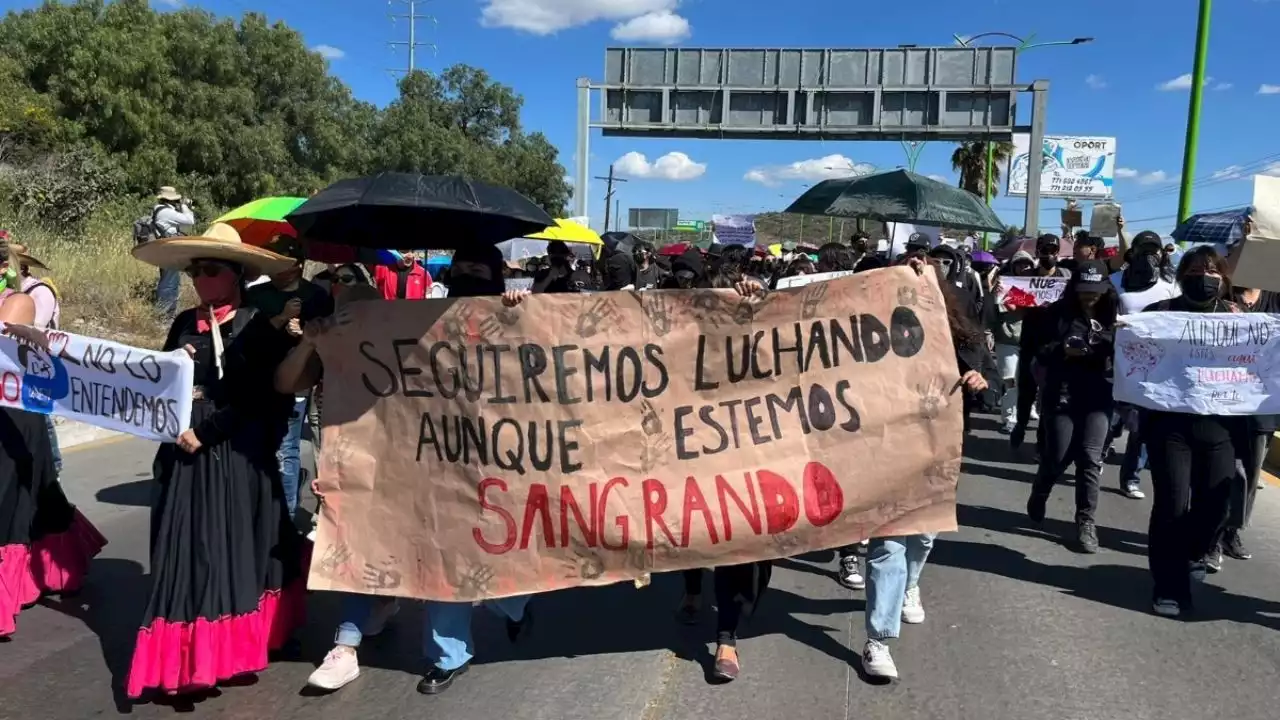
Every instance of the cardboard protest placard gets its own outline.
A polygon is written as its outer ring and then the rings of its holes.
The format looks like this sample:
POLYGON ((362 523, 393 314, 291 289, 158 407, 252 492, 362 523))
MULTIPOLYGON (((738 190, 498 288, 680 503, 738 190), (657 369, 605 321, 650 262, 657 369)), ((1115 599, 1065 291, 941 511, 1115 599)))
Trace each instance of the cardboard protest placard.
POLYGON ((8 335, 0 335, 0 406, 59 416, 155 441, 172 442, 190 425, 194 363, 184 351, 164 353, 58 331, 50 331, 48 350, 21 343, 8 335))
POLYGON ((820 282, 853 275, 854 271, 832 271, 832 272, 798 275, 780 278, 777 282, 777 289, 784 289, 800 287, 816 282, 820 282))
POLYGON ((1066 286, 1067 278, 1057 277, 1038 277, 1002 276, 999 278, 1000 288, 998 298, 999 304, 1017 308, 1046 306, 1060 299, 1066 286))
POLYGON ((323 457, 317 483, 324 500, 309 584, 310 588, 454 601, 507 596, 635 579, 646 573, 736 564, 846 545, 868 537, 955 530, 955 491, 961 460, 962 396, 944 303, 934 275, 895 267, 747 299, 729 289, 536 295, 509 309, 498 298, 360 302, 317 342, 325 370, 323 457))
POLYGON ((1114 399, 1150 409, 1204 415, 1280 415, 1280 316, 1263 314, 1217 314, 1153 312, 1125 316, 1116 334, 1114 399))
POLYGON ((1236 262, 1232 270, 1233 284, 1239 287, 1276 291, 1280 291, 1280 178, 1267 176, 1255 176, 1252 212, 1253 226, 1251 234, 1242 240, 1243 246, 1235 255, 1236 262))

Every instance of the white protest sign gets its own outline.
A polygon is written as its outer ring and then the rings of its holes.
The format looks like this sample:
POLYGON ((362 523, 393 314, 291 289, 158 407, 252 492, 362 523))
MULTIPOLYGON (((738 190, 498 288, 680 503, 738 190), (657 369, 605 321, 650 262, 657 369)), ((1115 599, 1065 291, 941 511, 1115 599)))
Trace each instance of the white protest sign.
POLYGON ((534 281, 530 276, 523 278, 508 278, 504 280, 505 288, 506 291, 531 291, 534 281))
POLYGON ((184 350, 165 353, 51 330, 48 351, 23 344, 6 335, 0 335, 0 406, 62 417, 156 441, 173 442, 190 424, 194 363, 184 350))
POLYGON ((854 271, 833 271, 833 272, 799 275, 781 278, 777 282, 777 289, 784 289, 804 286, 812 283, 830 280, 854 274, 854 271))
POLYGON ((1061 297, 1068 278, 1058 277, 1035 277, 1001 276, 999 280, 1001 288, 998 298, 1001 305, 1007 305, 1015 308, 1032 307, 1042 307, 1057 301, 1061 297))
POLYGON ((712 216, 714 242, 724 244, 743 245, 753 248, 756 243, 754 221, 755 215, 722 215, 716 214, 712 216))
POLYGON ((1259 415, 1280 414, 1280 315, 1229 313, 1210 314, 1157 312, 1126 315, 1117 330, 1116 341, 1114 398, 1148 409, 1204 415, 1259 415))

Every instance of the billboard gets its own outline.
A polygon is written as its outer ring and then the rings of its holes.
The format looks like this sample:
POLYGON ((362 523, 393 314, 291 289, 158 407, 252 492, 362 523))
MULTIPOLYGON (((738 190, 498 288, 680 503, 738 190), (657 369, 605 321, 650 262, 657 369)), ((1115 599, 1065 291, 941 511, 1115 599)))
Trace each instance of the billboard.
POLYGON ((670 230, 675 228, 679 221, 679 213, 677 209, 631 208, 628 216, 629 220, 628 224, 631 229, 655 229, 670 230))
POLYGON ((1027 88, 1016 84, 1016 49, 1011 47, 894 47, 886 48, 607 48, 603 83, 590 85, 601 90, 601 118, 590 126, 602 129, 605 136, 754 139, 876 140, 969 140, 979 136, 1007 141, 1014 130, 1016 95, 1027 88))
MULTIPOLYGON (((1051 198, 1110 199, 1113 195, 1113 184, 1116 164, 1116 139, 1112 137, 1045 136, 1040 154, 1041 196, 1051 198)), ((1027 195, 1028 175, 1031 166, 1030 135, 1018 134, 1013 137, 1013 152, 1009 165, 1007 194, 1011 196, 1023 196, 1027 195)))

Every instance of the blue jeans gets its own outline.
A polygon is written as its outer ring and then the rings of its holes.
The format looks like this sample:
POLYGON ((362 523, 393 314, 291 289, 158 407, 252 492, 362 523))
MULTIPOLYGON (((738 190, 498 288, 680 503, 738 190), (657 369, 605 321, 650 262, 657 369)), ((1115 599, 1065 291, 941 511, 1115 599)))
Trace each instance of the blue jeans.
POLYGON ((60 449, 53 416, 46 414, 45 418, 47 429, 51 445, 52 453, 56 474, 60 476, 63 466, 63 461, 60 449))
POLYGON ((288 428, 277 455, 285 498, 290 518, 294 517, 298 505, 300 472, 300 452, 302 433, 307 414, 307 400, 304 398, 296 401, 289 419, 288 428))
POLYGON ((1147 448, 1140 435, 1140 431, 1130 431, 1120 470, 1120 482, 1122 490, 1141 485, 1139 473, 1147 467, 1147 448))
POLYGON ((175 318, 177 312, 181 286, 181 270, 160 269, 156 292, 155 305, 157 312, 167 319, 175 318))
MULTIPOLYGON (((424 605, 426 613, 426 621, 423 627, 423 654, 425 659, 442 670, 454 670, 470 662, 474 653, 471 625, 473 606, 470 602, 450 602, 426 601, 424 605)), ((342 619, 335 638, 337 644, 358 648, 363 636, 363 627, 374 610, 396 599, 353 594, 343 596, 342 619)), ((497 614, 514 621, 522 621, 530 596, 526 595, 486 601, 482 605, 497 614)))
POLYGON ((905 593, 908 589, 917 587, 922 570, 933 545, 935 534, 918 534, 902 537, 872 538, 867 553, 866 599, 865 623, 868 639, 881 640, 899 637, 905 593))

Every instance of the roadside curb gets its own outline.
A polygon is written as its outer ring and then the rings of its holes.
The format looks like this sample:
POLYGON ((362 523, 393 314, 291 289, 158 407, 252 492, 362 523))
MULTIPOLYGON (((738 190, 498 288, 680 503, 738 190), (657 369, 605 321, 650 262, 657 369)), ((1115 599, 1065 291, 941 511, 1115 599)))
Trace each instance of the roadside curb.
POLYGON ((83 423, 55 417, 54 422, 60 450, 66 450, 79 446, 121 436, 123 433, 83 423))

